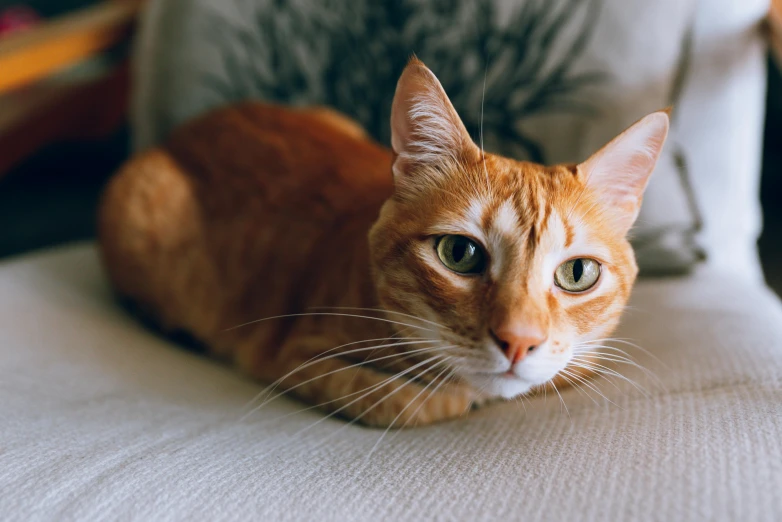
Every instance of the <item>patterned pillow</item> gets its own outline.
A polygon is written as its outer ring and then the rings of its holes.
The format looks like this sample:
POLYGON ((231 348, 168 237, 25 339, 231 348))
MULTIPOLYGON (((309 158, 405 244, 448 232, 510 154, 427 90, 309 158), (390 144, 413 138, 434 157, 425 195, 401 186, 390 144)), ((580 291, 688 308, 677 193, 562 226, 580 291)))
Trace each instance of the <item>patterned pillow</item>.
MULTIPOLYGON (((580 161, 643 115, 673 104, 686 69, 695 0, 473 0, 334 0, 318 2, 303 0, 156 0, 146 14, 138 56, 135 128, 137 147, 142 148, 160 141, 172 127, 205 110, 230 102, 253 98, 292 104, 328 104, 358 119, 380 142, 389 143, 389 114, 396 81, 411 52, 416 54, 437 74, 468 128, 487 150, 517 158, 547 163, 580 161)), ((642 273, 685 271, 704 255, 693 240, 700 224, 686 169, 686 152, 677 142, 674 116, 673 138, 653 178, 633 236, 642 273)))

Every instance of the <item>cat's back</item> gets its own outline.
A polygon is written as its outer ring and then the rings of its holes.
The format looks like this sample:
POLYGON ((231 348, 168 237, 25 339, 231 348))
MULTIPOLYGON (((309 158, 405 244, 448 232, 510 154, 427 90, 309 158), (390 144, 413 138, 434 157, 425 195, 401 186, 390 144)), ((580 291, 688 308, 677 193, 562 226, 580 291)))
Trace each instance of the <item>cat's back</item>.
POLYGON ((331 234, 349 224, 370 222, 392 190, 390 151, 366 137, 359 125, 328 109, 292 109, 258 103, 245 103, 212 111, 175 130, 164 145, 138 155, 127 162, 113 178, 104 193, 99 216, 99 240, 106 269, 117 291, 139 304, 164 325, 213 332, 222 320, 214 310, 251 309, 246 303, 258 274, 279 273, 289 280, 274 279, 272 283, 282 285, 274 294, 287 295, 287 287, 308 276, 305 255, 323 242, 323 234, 331 234))
POLYGON ((346 117, 327 109, 294 109, 253 102, 249 102, 217 110, 182 126, 171 135, 164 149, 192 179, 204 202, 210 210, 218 211, 222 199, 230 205, 224 210, 231 212, 236 209, 237 200, 252 199, 252 204, 261 204, 268 210, 302 213, 299 217, 332 218, 338 214, 355 212, 361 206, 378 206, 391 192, 391 153, 367 137, 358 125, 346 117))

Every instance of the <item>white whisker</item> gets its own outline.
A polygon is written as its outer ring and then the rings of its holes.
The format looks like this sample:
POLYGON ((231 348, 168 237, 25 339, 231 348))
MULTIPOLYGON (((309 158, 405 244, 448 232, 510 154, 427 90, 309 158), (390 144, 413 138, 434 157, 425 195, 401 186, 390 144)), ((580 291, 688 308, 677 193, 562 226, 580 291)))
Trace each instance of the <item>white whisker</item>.
POLYGON ((379 308, 351 307, 314 307, 311 309, 320 309, 343 310, 366 311, 371 311, 383 313, 388 313, 402 316, 418 320, 446 330, 452 330, 449 327, 414 315, 396 311, 379 308))
MULTIPOLYGON (((245 405, 243 409, 248 407, 262 398, 264 395, 271 394, 283 380, 297 371, 303 368, 304 365, 321 357, 326 354, 347 346, 369 342, 374 342, 392 340, 398 339, 393 337, 386 337, 366 340, 356 341, 340 345, 315 355, 290 372, 271 383, 267 386, 245 405)), ((417 340, 420 338, 407 338, 405 339, 417 340)))
MULTIPOLYGON (((391 422, 378 439, 368 453, 366 458, 369 459, 375 450, 388 432, 394 425, 397 421, 412 404, 441 376, 450 369, 447 366, 439 373, 424 387, 408 403, 391 422)), ((444 364, 450 359, 446 358, 438 362, 438 364, 444 364)), ((414 418, 418 411, 418 408, 411 416, 410 418, 414 418)), ((402 428, 404 428, 403 424, 402 428)))
MULTIPOLYGON (((565 373, 571 377, 590 389, 599 395, 605 400, 618 408, 623 409, 605 395, 597 388, 595 384, 591 383, 585 378, 577 375, 567 370, 561 370, 565 373)), ((614 383, 609 380, 608 382, 617 387, 614 383)))
MULTIPOLYGON (((627 339, 623 338, 605 338, 601 339, 597 339, 589 341, 585 341, 578 344, 582 345, 586 345, 609 342, 615 342, 623 344, 631 347, 637 349, 648 356, 653 359, 662 366, 667 369, 671 369, 667 365, 653 354, 653 353, 637 344, 634 343, 627 339)), ((610 347, 618 350, 620 349, 614 347, 610 347)))
POLYGON ((576 381, 569 378, 576 379, 574 374, 570 373, 563 369, 560 371, 559 376, 563 379, 574 389, 591 400, 595 405, 599 405, 596 399, 589 394, 583 389, 581 385, 581 381, 576 381))
POLYGON ((486 83, 488 68, 488 59, 485 67, 481 103, 480 128, 480 145, 483 168, 486 180, 486 188, 488 193, 491 190, 489 174, 486 165, 486 159, 484 145, 484 134, 483 130, 484 118, 484 107, 486 88, 486 83))
MULTIPOLYGON (((592 362, 590 361, 584 360, 574 357, 572 361, 576 362, 573 364, 569 364, 565 369, 571 369, 575 370, 577 368, 584 368, 579 364, 592 362)), ((620 392, 621 390, 614 382, 608 379, 604 379, 620 392)), ((588 377, 583 376, 582 378, 588 380, 588 377)), ((598 373, 593 370, 589 370, 596 374, 598 373)))
POLYGON ((552 381, 551 385, 558 396, 561 404, 564 408, 569 418, 571 418, 569 412, 569 411, 562 396, 556 386, 552 381))
POLYGON ((368 319, 400 325, 412 328, 416 328, 422 330, 431 331, 425 327, 392 320, 384 318, 355 314, 324 312, 310 312, 308 313, 299 313, 280 315, 268 317, 251 321, 223 330, 225 332, 230 331, 250 325, 276 319, 297 317, 318 316, 325 316, 344 317, 368 319))
MULTIPOLYGON (((386 360, 391 358, 413 353, 429 353, 446 349, 450 347, 430 347, 421 349, 393 354, 374 359, 363 361, 321 374, 307 380, 285 390, 265 400, 251 410, 239 420, 242 421, 266 405, 280 397, 290 392, 314 381, 327 376, 347 370, 382 360, 386 360)), ((327 359, 340 356, 342 354, 338 354, 314 361, 309 364, 314 364, 322 362, 327 359)), ((376 349, 376 347, 366 348, 369 349, 376 349)))
MULTIPOLYGON (((395 390, 394 390, 376 402, 367 409, 360 415, 354 419, 351 420, 349 424, 356 422, 359 420, 370 411, 396 393, 400 390, 405 386, 411 382, 409 381, 404 384, 395 390)), ((449 357, 445 357, 444 359, 439 360, 425 371, 419 374, 414 378, 417 380, 421 378, 425 374, 436 367, 449 359, 449 357)))
POLYGON ((610 375, 622 379, 631 385, 646 398, 650 398, 650 394, 642 387, 633 380, 610 369, 602 365, 591 363, 578 363, 573 365, 573 366, 597 373, 603 375, 610 375))
MULTIPOLYGON (((323 402, 315 405, 300 409, 282 416, 274 419, 269 422, 273 423, 304 412, 323 407, 359 394, 368 391, 373 391, 387 384, 397 377, 397 373, 380 382, 342 396, 338 398, 323 402)), ((419 374, 416 378, 420 377, 423 374, 419 374)))
POLYGON ((457 369, 452 368, 450 373, 437 384, 437 385, 422 402, 400 429, 400 431, 405 428, 411 419, 415 418, 418 412, 439 389, 440 387, 451 379, 455 373, 457 369))
MULTIPOLYGON (((381 388, 378 386, 318 420, 309 426, 295 433, 293 438, 334 416, 374 392, 375 390, 381 388)), ((433 361, 437 361, 426 370, 427 372, 439 364, 439 360, 446 356, 440 355, 436 355, 409 368, 385 380, 382 385, 389 383, 406 375, 420 367, 433 361)), ((370 410, 365 410, 361 415, 356 417, 337 430, 332 436, 340 432, 357 421, 366 414, 370 410)), ((400 390, 412 381, 407 381, 398 388, 392 391, 393 393, 388 394, 381 400, 385 400, 394 393, 400 390)))
POLYGON ((436 341, 417 338, 401 338, 389 337, 346 343, 317 354, 301 364, 269 385, 245 405, 245 409, 255 402, 259 400, 265 395, 269 395, 286 379, 297 372, 302 370, 318 362, 361 351, 375 350, 381 347, 385 347, 400 346, 408 344, 422 344, 426 342, 436 342, 436 341), (342 352, 325 357, 325 355, 341 348, 353 345, 368 342, 385 341, 387 340, 397 340, 404 341, 411 340, 411 343, 394 343, 386 345, 372 346, 359 349, 342 352))
POLYGON ((656 377, 651 371, 637 363, 628 357, 611 353, 603 353, 598 350, 587 355, 577 354, 573 357, 583 360, 588 360, 594 359, 625 364, 634 367, 651 376, 656 377))
MULTIPOLYGON (((639 370, 648 378, 652 380, 655 386, 662 390, 666 389, 664 384, 655 373, 637 363, 625 355, 619 355, 612 353, 604 353, 600 351, 590 351, 589 355, 577 354, 572 358, 575 360, 590 363, 594 362, 595 360, 623 364, 634 367, 639 370)), ((597 348, 609 349, 613 347, 603 346, 597 348)), ((620 349, 619 353, 624 353, 620 349)))

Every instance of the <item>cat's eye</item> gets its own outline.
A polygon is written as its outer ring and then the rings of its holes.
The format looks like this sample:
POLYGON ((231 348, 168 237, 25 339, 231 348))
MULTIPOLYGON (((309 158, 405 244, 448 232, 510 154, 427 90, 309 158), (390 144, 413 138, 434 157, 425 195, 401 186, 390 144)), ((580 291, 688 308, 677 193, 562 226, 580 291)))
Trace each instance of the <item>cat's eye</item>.
POLYGON ((556 269, 555 276, 555 284, 567 292, 578 293, 583 292, 593 287, 599 279, 601 270, 600 265, 596 260, 588 258, 574 258, 563 263, 556 269))
POLYGON ((438 256, 441 261, 448 269, 461 274, 477 274, 483 271, 485 263, 485 255, 483 250, 479 244, 467 237, 458 235, 446 235, 438 239, 436 246, 436 251, 438 256))

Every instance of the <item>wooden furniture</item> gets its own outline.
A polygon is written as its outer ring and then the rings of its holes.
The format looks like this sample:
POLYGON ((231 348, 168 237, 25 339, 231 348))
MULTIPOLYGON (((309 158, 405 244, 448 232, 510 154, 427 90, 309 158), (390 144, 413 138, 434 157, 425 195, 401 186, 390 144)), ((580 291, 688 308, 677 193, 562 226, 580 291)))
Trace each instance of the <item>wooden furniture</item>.
POLYGON ((108 0, 13 35, 0 38, 0 152, 0 177, 24 159, 50 143, 71 139, 91 139, 105 136, 118 128, 125 119, 129 96, 129 70, 126 59, 108 58, 95 72, 78 75, 63 74, 74 66, 97 57, 128 42, 133 32, 134 23, 144 0, 108 0))
POLYGON ((772 54, 777 62, 777 66, 782 66, 782 0, 772 0, 768 17, 769 37, 769 41, 772 54))

